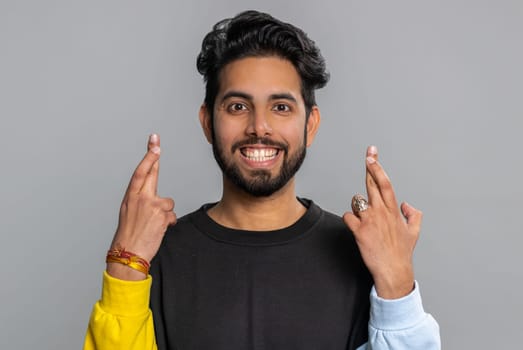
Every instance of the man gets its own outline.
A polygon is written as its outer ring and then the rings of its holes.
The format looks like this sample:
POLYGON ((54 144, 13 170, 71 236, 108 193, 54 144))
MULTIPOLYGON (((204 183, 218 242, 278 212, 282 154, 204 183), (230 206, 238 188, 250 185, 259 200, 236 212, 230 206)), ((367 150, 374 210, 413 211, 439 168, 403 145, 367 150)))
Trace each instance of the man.
POLYGON ((223 173, 223 193, 220 202, 205 205, 177 221, 172 199, 160 198, 156 193, 160 152, 159 135, 150 135, 147 153, 133 175, 121 206, 119 224, 109 252, 101 300, 93 308, 85 343, 86 349, 439 349, 439 331, 435 320, 423 311, 418 287, 413 276, 412 255, 421 224, 421 212, 404 202, 399 208, 389 179, 377 160, 377 149, 369 146, 366 157, 366 183, 369 200, 357 195, 353 201, 353 212, 347 212, 342 218, 324 211, 311 201, 295 195, 295 176, 320 125, 320 112, 314 97, 314 90, 325 85, 328 79, 323 58, 314 43, 299 29, 260 12, 248 11, 218 23, 204 40, 197 64, 206 82, 206 95, 199 117, 206 138, 223 173))

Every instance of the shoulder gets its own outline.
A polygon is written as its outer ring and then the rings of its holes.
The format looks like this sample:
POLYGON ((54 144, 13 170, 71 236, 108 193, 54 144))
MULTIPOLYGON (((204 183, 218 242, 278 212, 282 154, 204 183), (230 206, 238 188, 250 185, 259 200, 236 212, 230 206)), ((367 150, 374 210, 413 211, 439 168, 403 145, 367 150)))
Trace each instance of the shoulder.
POLYGON ((317 204, 311 203, 316 206, 321 210, 321 215, 315 228, 321 236, 323 240, 327 241, 330 244, 336 246, 335 250, 340 252, 343 256, 350 257, 353 262, 363 265, 363 261, 353 233, 345 223, 340 215, 331 212, 320 208, 317 204))
POLYGON ((354 236, 352 232, 345 223, 340 215, 334 213, 321 208, 320 206, 311 201, 309 205, 316 207, 321 213, 318 220, 317 229, 323 232, 338 236, 345 238, 354 243, 355 243, 354 236))
POLYGON ((177 248, 189 248, 196 239, 197 241, 202 234, 195 223, 198 219, 203 207, 202 207, 194 211, 184 215, 177 219, 176 224, 169 226, 166 231, 159 250, 158 255, 162 254, 177 248))

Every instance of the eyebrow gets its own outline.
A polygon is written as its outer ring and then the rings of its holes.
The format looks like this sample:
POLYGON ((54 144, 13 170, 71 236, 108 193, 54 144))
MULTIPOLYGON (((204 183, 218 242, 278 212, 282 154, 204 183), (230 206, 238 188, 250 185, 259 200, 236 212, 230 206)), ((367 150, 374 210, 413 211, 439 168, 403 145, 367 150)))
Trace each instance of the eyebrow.
POLYGON ((222 101, 224 101, 229 98, 233 97, 237 97, 249 100, 253 100, 253 96, 249 94, 242 92, 233 90, 228 92, 222 97, 222 101))
POLYGON ((289 100, 295 103, 297 103, 297 101, 295 97, 288 93, 277 93, 279 94, 274 94, 270 95, 269 99, 272 100, 282 99, 289 100))
MULTIPOLYGON (((239 91, 233 91, 235 90, 227 92, 222 98, 222 102, 229 98, 233 97, 237 97, 245 99, 252 101, 254 99, 252 95, 239 91)), ((297 103, 297 102, 296 98, 289 93, 275 93, 277 94, 272 94, 269 96, 269 100, 272 100, 283 99, 291 101, 295 103, 297 103)))

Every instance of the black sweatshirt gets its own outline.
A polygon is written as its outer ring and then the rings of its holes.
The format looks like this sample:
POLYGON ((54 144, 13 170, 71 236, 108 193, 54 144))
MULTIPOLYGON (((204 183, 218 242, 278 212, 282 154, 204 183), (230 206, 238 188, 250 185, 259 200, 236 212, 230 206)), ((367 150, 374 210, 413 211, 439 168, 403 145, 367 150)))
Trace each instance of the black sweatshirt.
POLYGON ((151 295, 151 307, 154 319, 156 338, 159 350, 214 349, 300 349, 354 349, 366 342, 368 337, 369 299, 372 279, 362 260, 353 236, 340 217, 322 210, 310 200, 300 199, 309 210, 296 223, 284 229, 265 232, 257 232, 229 229, 214 222, 206 213, 212 204, 204 205, 198 210, 179 219, 178 223, 168 229, 157 255, 152 262, 151 273, 153 280, 151 295))

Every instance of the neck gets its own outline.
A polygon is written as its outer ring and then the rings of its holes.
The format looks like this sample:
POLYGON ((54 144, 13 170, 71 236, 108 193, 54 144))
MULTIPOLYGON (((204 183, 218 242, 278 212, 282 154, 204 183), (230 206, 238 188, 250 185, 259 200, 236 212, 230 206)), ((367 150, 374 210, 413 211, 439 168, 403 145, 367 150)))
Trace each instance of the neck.
POLYGON ((295 192, 295 183, 293 178, 281 189, 270 196, 264 197, 254 197, 241 190, 224 178, 223 183, 223 193, 222 198, 218 204, 207 211, 208 215, 215 221, 221 225, 227 227, 237 229, 253 231, 267 231, 281 229, 289 226, 293 224, 306 212, 306 208, 297 200, 295 192))

